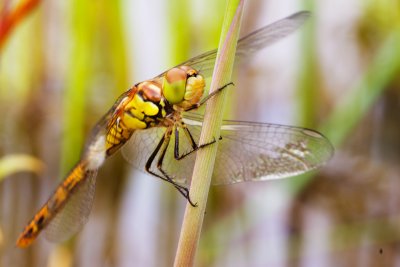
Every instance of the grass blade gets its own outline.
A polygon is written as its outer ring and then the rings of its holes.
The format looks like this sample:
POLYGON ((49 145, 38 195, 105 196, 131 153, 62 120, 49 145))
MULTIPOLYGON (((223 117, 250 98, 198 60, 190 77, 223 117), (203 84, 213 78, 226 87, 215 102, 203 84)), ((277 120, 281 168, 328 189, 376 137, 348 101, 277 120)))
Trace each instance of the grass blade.
MULTIPOLYGON (((198 207, 193 207, 188 203, 186 209, 176 256, 174 266, 193 266, 195 254, 198 244, 207 201, 208 194, 217 150, 217 143, 198 151, 193 173, 190 195, 192 200, 197 203, 198 207)), ((222 30, 216 63, 210 89, 210 93, 230 82, 235 56, 236 48, 239 32, 241 16, 243 8, 243 1, 237 0, 231 0, 228 4, 222 30)), ((219 136, 225 99, 226 89, 221 94, 211 99, 207 104, 203 126, 199 144, 207 143, 213 140, 217 136, 219 136)))

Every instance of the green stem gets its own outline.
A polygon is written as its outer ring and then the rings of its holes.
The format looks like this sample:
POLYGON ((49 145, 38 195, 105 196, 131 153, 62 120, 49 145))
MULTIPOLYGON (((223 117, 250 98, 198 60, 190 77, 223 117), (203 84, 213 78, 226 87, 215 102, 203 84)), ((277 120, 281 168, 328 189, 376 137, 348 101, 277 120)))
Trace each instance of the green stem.
MULTIPOLYGON (((400 50, 398 49, 400 42, 400 35, 397 31, 387 37, 372 63, 356 88, 343 97, 341 102, 337 104, 335 108, 327 119, 325 123, 321 125, 320 129, 329 139, 335 147, 338 147, 345 139, 358 122, 362 119, 374 103, 387 87, 390 82, 394 80, 400 69, 400 50)), ((300 192, 308 183, 312 181, 313 177, 312 173, 308 173, 296 178, 296 183, 290 184, 290 188, 294 194, 300 192)))
POLYGON ((73 31, 71 37, 73 45, 71 53, 70 70, 68 77, 67 84, 63 98, 63 104, 64 108, 63 113, 63 133, 61 153, 61 177, 63 177, 78 160, 84 143, 84 124, 86 112, 85 111, 87 101, 86 96, 91 67, 91 42, 93 35, 93 20, 92 4, 82 1, 75 0, 72 6, 74 9, 74 19, 72 23, 73 31))
MULTIPOLYGON (((318 111, 318 89, 320 82, 320 76, 317 56, 316 29, 316 23, 314 18, 303 26, 301 61, 300 74, 297 91, 299 102, 299 118, 300 124, 304 127, 315 128, 317 109, 318 111)), ((315 5, 314 0, 305 0, 305 10, 314 10, 315 5)))
MULTIPOLYGON (((218 144, 213 145, 202 148, 198 151, 193 173, 190 195, 192 201, 199 206, 193 207, 187 204, 176 255, 174 266, 193 266, 195 254, 198 244, 209 191, 218 144)), ((240 22, 243 8, 243 0, 229 0, 225 15, 214 73, 210 88, 210 93, 228 83, 231 82, 231 78, 240 26, 240 22)), ((204 122, 199 144, 208 143, 220 135, 220 130, 222 119, 226 89, 222 93, 208 101, 206 108, 204 122)))

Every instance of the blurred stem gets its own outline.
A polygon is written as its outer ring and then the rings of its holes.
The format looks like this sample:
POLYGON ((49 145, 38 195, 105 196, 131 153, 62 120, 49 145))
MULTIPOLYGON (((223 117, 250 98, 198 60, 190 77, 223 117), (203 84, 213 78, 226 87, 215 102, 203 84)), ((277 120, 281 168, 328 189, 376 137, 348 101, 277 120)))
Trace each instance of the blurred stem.
POLYGON ((5 9, 0 11, 0 50, 1 50, 5 42, 14 28, 24 19, 38 6, 41 1, 39 0, 26 0, 21 2, 10 12, 6 12, 7 5, 1 6, 0 7, 5 9))
POLYGON ((71 42, 73 46, 70 58, 70 72, 63 100, 64 111, 63 118, 63 124, 64 128, 62 141, 61 168, 61 174, 65 175, 76 162, 83 145, 84 139, 84 128, 86 92, 88 85, 89 69, 91 58, 91 47, 90 42, 93 31, 92 25, 93 19, 93 7, 91 2, 75 0, 71 5, 74 13, 72 27, 73 31, 71 35, 71 42))
MULTIPOLYGON (((395 79, 400 70, 400 30, 392 32, 383 43, 372 63, 356 88, 343 97, 341 102, 337 105, 326 122, 320 128, 323 133, 328 137, 335 147, 340 145, 349 133, 368 111, 372 105, 387 87, 388 84, 395 79)), ((299 182, 291 184, 291 190, 295 193, 300 191, 312 180, 313 176, 309 174, 296 178, 299 182)))
MULTIPOLYGON (((301 125, 312 128, 315 126, 316 118, 315 116, 317 108, 317 90, 319 82, 319 76, 318 65, 316 55, 317 47, 316 49, 315 26, 315 19, 311 19, 303 28, 301 57, 300 62, 304 63, 300 68, 300 73, 298 90, 299 100, 299 112, 300 116, 299 121, 301 125)), ((305 10, 314 10, 314 0, 305 0, 305 10)))
POLYGON ((15 173, 20 172, 31 172, 39 174, 43 171, 44 167, 43 162, 36 158, 29 155, 21 154, 13 154, 0 158, 0 182, 4 178, 15 173))
MULTIPOLYGON (((217 149, 218 143, 205 147, 198 151, 193 173, 190 195, 192 201, 199 206, 193 207, 187 203, 177 251, 174 266, 193 266, 195 254, 198 244, 208 196, 217 149)), ((241 17, 244 3, 240 0, 230 0, 228 3, 223 24, 218 52, 213 78, 211 84, 210 93, 232 81, 231 78, 240 26, 241 17)), ((226 90, 223 90, 218 96, 214 97, 208 101, 206 108, 204 121, 199 143, 202 144, 208 143, 212 140, 218 140, 222 119, 226 90)))
POLYGON ((393 31, 383 43, 371 65, 355 90, 350 91, 348 95, 343 97, 343 101, 339 103, 331 115, 326 124, 323 125, 322 129, 330 138, 334 144, 339 145, 344 139, 355 125, 368 111, 372 105, 387 87, 391 81, 395 79, 400 70, 400 28, 393 31))
MULTIPOLYGON (((319 128, 329 139, 335 147, 339 146, 350 132, 368 111, 373 104, 386 88, 400 70, 400 52, 398 48, 400 45, 400 36, 399 29, 391 31, 392 32, 386 39, 357 87, 352 90, 346 95, 342 97, 342 101, 337 105, 328 118, 319 128)), ((314 35, 307 30, 305 39, 306 45, 304 51, 304 60, 307 61, 301 76, 300 80, 302 96, 302 123, 308 126, 313 116, 309 113, 313 111, 317 101, 314 99, 317 94, 313 88, 312 80, 318 77, 318 69, 316 65, 315 54, 315 40, 314 35)), ((290 183, 291 191, 295 194, 301 191, 314 177, 314 173, 308 173, 296 178, 296 182, 290 183)), ((306 6, 312 8, 314 5, 314 0, 305 0, 306 6)))
MULTIPOLYGON (((110 55, 111 60, 110 61, 111 66, 110 70, 112 77, 115 77, 116 88, 115 89, 117 96, 122 92, 126 90, 127 84, 129 83, 128 78, 127 65, 126 42, 124 34, 122 31, 123 27, 123 17, 121 13, 121 0, 116 0, 118 1, 106 2, 103 3, 104 7, 107 8, 106 14, 101 16, 96 19, 101 20, 107 15, 107 21, 106 25, 109 25, 110 29, 109 30, 110 51, 112 51, 112 55, 110 55)), ((114 90, 111 87, 110 90, 114 90)))
POLYGON ((185 0, 171 0, 168 5, 169 9, 168 13, 172 15, 169 17, 170 29, 169 34, 170 38, 171 48, 170 59, 173 65, 176 65, 178 62, 182 62, 188 58, 190 44, 189 46, 190 26, 190 18, 189 1, 185 0))

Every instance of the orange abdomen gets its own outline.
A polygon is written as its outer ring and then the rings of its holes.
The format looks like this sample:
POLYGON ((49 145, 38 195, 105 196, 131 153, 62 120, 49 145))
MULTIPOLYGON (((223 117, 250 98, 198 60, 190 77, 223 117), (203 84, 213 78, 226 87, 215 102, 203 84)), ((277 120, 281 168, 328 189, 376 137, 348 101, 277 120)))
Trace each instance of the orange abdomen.
POLYGON ((70 196, 85 177, 85 173, 86 173, 84 164, 80 161, 69 174, 65 180, 59 185, 53 194, 49 199, 36 214, 26 227, 19 237, 16 243, 18 247, 24 248, 30 245, 36 238, 43 228, 49 224, 54 217, 65 204, 70 196))

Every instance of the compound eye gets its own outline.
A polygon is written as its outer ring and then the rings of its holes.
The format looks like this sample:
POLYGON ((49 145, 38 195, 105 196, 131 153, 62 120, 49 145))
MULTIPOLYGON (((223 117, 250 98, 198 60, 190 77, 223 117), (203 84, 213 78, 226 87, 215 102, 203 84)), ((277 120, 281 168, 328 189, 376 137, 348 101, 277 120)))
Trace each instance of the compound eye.
POLYGON ((187 73, 183 70, 179 68, 172 68, 172 69, 166 72, 164 76, 163 83, 163 93, 168 102, 172 104, 177 104, 183 101, 186 90, 187 73))

